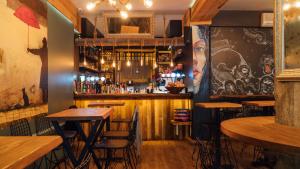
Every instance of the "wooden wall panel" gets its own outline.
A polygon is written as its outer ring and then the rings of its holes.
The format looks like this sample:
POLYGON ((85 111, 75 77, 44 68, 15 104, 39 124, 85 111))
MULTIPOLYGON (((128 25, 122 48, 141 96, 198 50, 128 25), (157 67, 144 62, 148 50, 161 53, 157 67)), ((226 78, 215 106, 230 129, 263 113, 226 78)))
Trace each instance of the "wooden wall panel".
MULTIPOLYGON (((135 106, 138 106, 140 111, 139 119, 141 123, 141 127, 142 135, 143 140, 165 140, 174 138, 174 128, 170 122, 173 117, 174 109, 179 108, 187 108, 191 109, 191 99, 150 99, 148 100, 119 100, 117 101, 125 102, 125 106, 119 107, 114 107, 114 112, 111 119, 118 118, 125 118, 130 119, 132 115, 135 106)), ((90 102, 95 102, 95 100, 75 100, 75 104, 79 107, 87 107, 90 102)), ((116 100, 106 100, 103 102, 110 102, 116 100)))

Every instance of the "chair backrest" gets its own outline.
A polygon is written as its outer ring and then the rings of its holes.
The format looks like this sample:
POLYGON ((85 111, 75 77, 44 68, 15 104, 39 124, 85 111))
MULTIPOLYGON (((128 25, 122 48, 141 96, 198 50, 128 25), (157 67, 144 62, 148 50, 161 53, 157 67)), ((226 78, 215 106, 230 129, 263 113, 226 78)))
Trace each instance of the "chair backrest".
POLYGON ((43 135, 54 135, 55 133, 55 132, 52 127, 50 120, 45 116, 49 115, 47 113, 43 113, 38 115, 34 118, 36 130, 36 134, 40 136, 43 135))
POLYGON ((129 131, 129 137, 130 141, 134 141, 136 137, 137 125, 139 117, 139 112, 138 107, 135 107, 133 115, 132 120, 129 131))
POLYGON ((12 122, 11 121, 10 128, 11 136, 32 136, 32 134, 29 123, 27 119, 23 118, 23 119, 16 120, 12 122))

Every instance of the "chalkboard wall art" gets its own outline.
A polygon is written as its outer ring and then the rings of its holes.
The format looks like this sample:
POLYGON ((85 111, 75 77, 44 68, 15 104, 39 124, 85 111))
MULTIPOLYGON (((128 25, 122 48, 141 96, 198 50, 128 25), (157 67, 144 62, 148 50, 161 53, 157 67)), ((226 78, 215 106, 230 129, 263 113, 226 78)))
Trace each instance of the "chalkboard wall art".
POLYGON ((274 68, 273 45, 273 31, 269 28, 257 28, 235 27, 211 27, 211 70, 212 74, 211 87, 211 94, 216 95, 253 95, 251 94, 266 95, 273 94, 274 88, 274 68))

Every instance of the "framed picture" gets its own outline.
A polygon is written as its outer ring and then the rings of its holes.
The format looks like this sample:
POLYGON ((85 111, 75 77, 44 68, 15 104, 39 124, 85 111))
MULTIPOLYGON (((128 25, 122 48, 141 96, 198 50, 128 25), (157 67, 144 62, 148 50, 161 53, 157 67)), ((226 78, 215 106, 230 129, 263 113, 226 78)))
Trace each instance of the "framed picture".
POLYGON ((107 38, 153 38, 154 36, 154 17, 153 13, 149 12, 131 12, 128 18, 125 20, 121 18, 120 17, 119 13, 113 12, 107 12, 103 14, 104 23, 103 28, 104 26, 104 36, 107 38))
POLYGON ((157 63, 160 64, 170 64, 172 57, 172 51, 158 51, 157 63))

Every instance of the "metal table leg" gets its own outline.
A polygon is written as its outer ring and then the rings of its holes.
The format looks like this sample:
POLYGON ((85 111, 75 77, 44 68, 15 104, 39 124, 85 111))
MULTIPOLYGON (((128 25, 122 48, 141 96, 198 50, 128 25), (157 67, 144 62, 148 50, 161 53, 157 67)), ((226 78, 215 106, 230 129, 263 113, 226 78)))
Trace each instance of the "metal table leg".
POLYGON ((214 168, 216 169, 220 169, 221 163, 221 143, 220 136, 221 138, 220 126, 221 120, 220 113, 220 109, 213 109, 212 112, 214 116, 215 121, 217 126, 216 127, 214 142, 215 140, 215 146, 214 163, 214 168))
POLYGON ((81 137, 85 142, 85 145, 83 149, 80 154, 79 159, 77 160, 73 152, 69 142, 67 138, 65 136, 63 131, 61 127, 57 121, 52 121, 54 127, 57 132, 63 139, 63 145, 71 161, 74 166, 75 167, 79 166, 84 159, 84 158, 87 153, 88 152, 92 154, 94 161, 96 164, 98 169, 101 169, 102 167, 96 155, 93 150, 93 146, 96 140, 101 133, 102 130, 104 126, 104 121, 102 120, 97 120, 93 126, 92 125, 92 129, 88 137, 87 138, 83 131, 81 125, 80 127, 80 122, 75 122, 77 128, 81 137))
POLYGON ((98 159, 96 155, 93 150, 93 147, 92 147, 95 143, 97 139, 101 133, 102 130, 104 126, 104 121, 100 120, 98 121, 96 121, 92 128, 91 133, 90 131, 88 138, 84 133, 82 127, 81 127, 79 122, 77 122, 75 123, 81 137, 85 142, 85 145, 81 153, 80 152, 79 160, 82 161, 85 156, 87 152, 87 151, 91 153, 95 163, 96 163, 97 167, 98 168, 102 168, 101 164, 100 164, 98 159))
POLYGON ((54 127, 56 131, 63 139, 63 146, 65 149, 74 167, 76 167, 81 164, 79 162, 76 158, 73 152, 72 151, 71 145, 70 144, 67 138, 66 138, 62 129, 58 122, 59 121, 52 121, 54 127))

